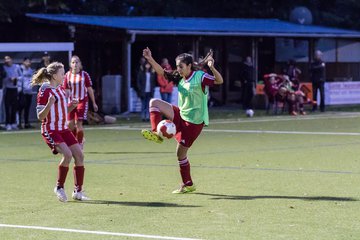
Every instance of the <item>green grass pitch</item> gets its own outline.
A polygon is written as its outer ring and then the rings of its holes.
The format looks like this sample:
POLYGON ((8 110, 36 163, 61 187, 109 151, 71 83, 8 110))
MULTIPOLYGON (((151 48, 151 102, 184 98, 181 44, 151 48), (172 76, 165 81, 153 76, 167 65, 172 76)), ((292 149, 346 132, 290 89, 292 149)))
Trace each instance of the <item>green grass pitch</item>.
MULTIPOLYGON (((252 240, 287 239, 360 239, 360 114, 346 114, 326 114, 292 118, 287 116, 275 117, 238 118, 213 120, 194 144, 189 153, 193 179, 197 187, 197 192, 185 195, 175 195, 170 192, 179 186, 180 180, 175 152, 175 140, 170 140, 157 144, 144 140, 138 130, 145 126, 138 122, 86 129, 85 159, 86 163, 85 189, 92 201, 59 203, 52 191, 55 183, 59 156, 53 156, 43 141, 38 130, 12 133, 0 132, 0 224, 20 225, 121 233, 200 239, 248 239, 252 240)), ((0 239, 8 240, 17 239, 55 240, 82 239, 145 239, 145 237, 100 235, 88 233, 9 228, 0 226, 0 239)), ((73 187, 73 171, 69 171, 65 190, 69 197, 73 187)))

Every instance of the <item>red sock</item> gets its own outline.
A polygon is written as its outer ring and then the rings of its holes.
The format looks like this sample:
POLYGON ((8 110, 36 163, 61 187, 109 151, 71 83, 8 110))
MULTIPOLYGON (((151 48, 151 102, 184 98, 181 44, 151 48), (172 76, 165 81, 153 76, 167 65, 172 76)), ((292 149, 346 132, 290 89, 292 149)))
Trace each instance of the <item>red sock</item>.
POLYGON ((82 191, 82 187, 84 178, 84 172, 85 170, 84 166, 74 166, 74 172, 73 170, 74 177, 74 181, 75 189, 77 192, 82 191))
POLYGON ((61 188, 64 188, 64 185, 66 178, 69 168, 70 167, 66 167, 59 165, 58 168, 58 173, 57 186, 61 188))
POLYGON ((84 143, 83 142, 84 133, 83 130, 78 130, 77 133, 76 137, 79 143, 80 144, 84 143))
POLYGON ((192 186, 193 184, 190 173, 190 164, 188 159, 187 157, 181 160, 178 160, 179 165, 180 169, 180 173, 182 178, 183 183, 187 186, 192 186))
POLYGON ((152 131, 156 132, 158 123, 162 120, 162 116, 160 111, 159 108, 155 107, 150 107, 149 112, 150 110, 150 119, 152 131))

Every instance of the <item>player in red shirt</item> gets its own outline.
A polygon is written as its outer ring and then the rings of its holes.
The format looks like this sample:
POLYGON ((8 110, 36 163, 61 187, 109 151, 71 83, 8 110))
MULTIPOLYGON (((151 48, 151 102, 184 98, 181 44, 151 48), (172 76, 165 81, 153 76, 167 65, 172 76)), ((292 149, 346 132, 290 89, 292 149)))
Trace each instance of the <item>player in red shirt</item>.
POLYGON ((67 117, 67 112, 77 107, 78 101, 73 99, 68 105, 65 91, 62 86, 62 84, 64 77, 64 67, 62 63, 54 62, 46 67, 41 68, 38 72, 33 75, 32 80, 32 85, 41 85, 37 98, 37 118, 42 121, 41 128, 41 133, 43 138, 54 154, 60 153, 63 155, 58 168, 58 174, 57 183, 54 191, 58 199, 62 202, 67 202, 67 197, 64 189, 64 185, 69 168, 70 162, 73 156, 75 162, 74 171, 74 182, 75 188, 72 197, 75 200, 88 200, 82 190, 85 169, 84 166, 84 158, 82 150, 76 139, 70 130, 68 129, 66 117, 67 117))
POLYGON ((82 70, 82 64, 80 58, 74 54, 71 59, 70 66, 70 70, 65 74, 64 87, 70 99, 75 99, 79 101, 79 103, 76 108, 69 112, 68 116, 69 126, 73 133, 76 137, 81 147, 83 147, 84 139, 83 121, 87 120, 88 104, 88 96, 92 102, 93 108, 96 113, 98 111, 98 107, 95 100, 94 93, 92 87, 92 82, 90 77, 87 72, 82 70))

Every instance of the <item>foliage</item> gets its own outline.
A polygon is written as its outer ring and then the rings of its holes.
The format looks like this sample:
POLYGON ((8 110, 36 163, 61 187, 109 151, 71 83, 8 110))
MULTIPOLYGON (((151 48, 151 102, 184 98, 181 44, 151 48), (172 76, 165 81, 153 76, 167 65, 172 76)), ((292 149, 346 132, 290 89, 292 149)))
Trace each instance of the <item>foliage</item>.
POLYGON ((161 16, 184 17, 200 17, 255 18, 276 18, 284 20, 288 20, 290 11, 297 6, 306 6, 312 11, 314 18, 314 24, 360 29, 360 17, 358 13, 360 9, 360 1, 354 0, 295 0, 291 1, 283 0, 245 0, 241 1, 235 0, 175 0, 171 1, 155 0, 103 0, 101 1, 95 0, 16 0, 17 4, 12 1, 0 1, 0 21, 5 22, 11 22, 15 18, 23 15, 28 12, 37 13, 62 13, 75 14, 98 15, 133 16, 161 16))

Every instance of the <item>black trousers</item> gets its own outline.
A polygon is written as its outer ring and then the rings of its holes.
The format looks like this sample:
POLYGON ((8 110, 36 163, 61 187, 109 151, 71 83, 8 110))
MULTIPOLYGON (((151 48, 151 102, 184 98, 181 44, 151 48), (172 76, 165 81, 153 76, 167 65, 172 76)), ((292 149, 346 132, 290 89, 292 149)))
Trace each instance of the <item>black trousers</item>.
POLYGON ((5 91, 4 100, 5 108, 6 120, 6 124, 15 124, 16 122, 16 113, 18 109, 18 95, 17 88, 6 88, 5 91))
POLYGON ((18 104, 19 108, 18 107, 19 113, 19 124, 23 123, 22 122, 22 112, 24 112, 24 119, 25 125, 29 124, 29 113, 32 101, 32 94, 28 94, 20 93, 19 96, 19 100, 18 104))
POLYGON ((254 96, 254 87, 255 87, 253 83, 245 83, 242 87, 242 105, 244 110, 250 109, 254 108, 252 106, 252 100, 254 96))
MULTIPOLYGON (((314 82, 312 83, 313 93, 313 100, 317 102, 317 95, 318 89, 320 92, 320 109, 321 111, 325 111, 325 97, 324 86, 325 82, 314 82)), ((317 108, 317 104, 313 106, 313 110, 316 110, 317 108)))

